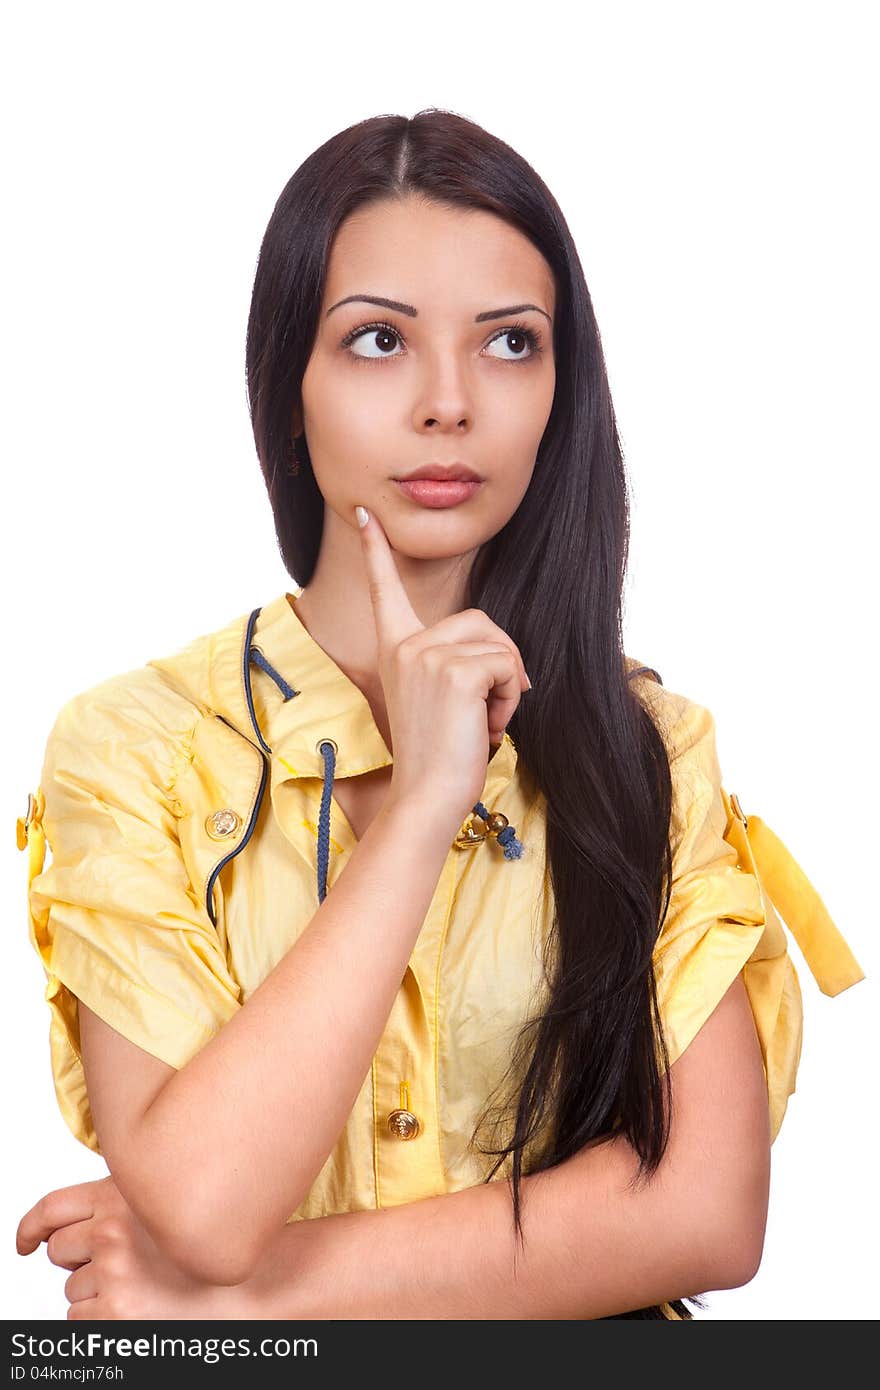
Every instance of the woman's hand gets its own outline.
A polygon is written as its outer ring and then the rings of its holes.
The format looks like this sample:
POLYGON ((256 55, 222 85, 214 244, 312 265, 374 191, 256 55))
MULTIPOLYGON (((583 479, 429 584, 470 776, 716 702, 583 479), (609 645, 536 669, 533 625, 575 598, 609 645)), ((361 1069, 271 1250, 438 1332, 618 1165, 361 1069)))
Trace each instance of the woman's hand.
POLYGON ((361 534, 377 636, 379 669, 393 742, 394 764, 388 799, 445 808, 455 829, 472 809, 484 788, 489 745, 498 743, 529 682, 519 649, 512 639, 480 609, 469 609, 448 616, 427 629, 415 614, 401 580, 391 548, 377 515, 371 514, 361 534))
POLYGON ((15 1238, 18 1254, 31 1254, 45 1239, 50 1262, 72 1271, 63 1289, 69 1303, 68 1320, 182 1319, 243 1318, 258 1316, 245 1286, 218 1286, 198 1281, 179 1269, 158 1247, 126 1203, 111 1176, 98 1180, 49 1191, 21 1218, 15 1238))

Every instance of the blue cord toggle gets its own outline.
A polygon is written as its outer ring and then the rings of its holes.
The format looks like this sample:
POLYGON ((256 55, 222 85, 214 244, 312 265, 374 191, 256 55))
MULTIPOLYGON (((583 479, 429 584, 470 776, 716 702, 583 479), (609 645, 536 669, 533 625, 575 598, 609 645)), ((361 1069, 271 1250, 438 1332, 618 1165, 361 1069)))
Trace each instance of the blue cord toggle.
MULTIPOLYGON (((516 836, 515 827, 508 825, 497 834, 496 839, 504 848, 504 857, 509 860, 521 858, 523 851, 523 846, 516 836)), ((482 802, 478 801, 473 809, 475 813, 487 822, 491 814, 482 802)))

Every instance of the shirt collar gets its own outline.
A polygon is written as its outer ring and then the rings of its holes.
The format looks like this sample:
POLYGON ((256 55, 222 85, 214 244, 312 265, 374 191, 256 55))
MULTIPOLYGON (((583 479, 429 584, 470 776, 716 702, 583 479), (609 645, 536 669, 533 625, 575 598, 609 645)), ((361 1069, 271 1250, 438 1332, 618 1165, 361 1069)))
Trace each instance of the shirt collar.
MULTIPOLYGON (((271 751, 272 784, 298 778, 323 778, 325 767, 319 744, 323 739, 332 739, 337 746, 334 777, 343 778, 391 765, 394 761, 375 722, 370 705, 363 693, 314 639, 295 612, 295 600, 304 591, 300 585, 292 594, 284 593, 262 607, 253 629, 251 644, 296 693, 287 699, 272 676, 253 661, 249 665, 254 712, 263 738, 271 751)), ((481 799, 489 807, 515 774, 517 756, 513 740, 507 735, 488 763, 486 781, 481 799)))

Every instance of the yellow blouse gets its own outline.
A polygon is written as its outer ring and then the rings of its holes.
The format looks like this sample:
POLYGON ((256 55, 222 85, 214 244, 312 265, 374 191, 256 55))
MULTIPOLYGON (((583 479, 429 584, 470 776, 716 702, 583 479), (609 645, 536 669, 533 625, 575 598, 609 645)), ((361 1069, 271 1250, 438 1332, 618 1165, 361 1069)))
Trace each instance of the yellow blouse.
MULTIPOLYGON (((104 681, 64 704, 49 735, 40 783, 17 827, 19 847, 29 851, 29 934, 46 970, 52 1075, 62 1116, 77 1140, 99 1153, 79 1051, 78 998, 132 1042, 176 1068, 182 1067, 242 1005, 303 931, 344 866, 357 841, 332 792, 332 781, 388 765, 392 760, 364 696, 310 635, 295 611, 300 588, 165 657, 104 681), (323 795, 326 855, 320 851, 323 795)), ((401 1203, 478 1184, 492 1163, 468 1144, 478 1115, 508 1066, 513 1038, 542 1002, 541 953, 553 915, 544 856, 545 799, 527 800, 518 774, 516 747, 508 734, 488 764, 481 803, 506 817, 522 849, 520 856, 479 817, 468 816, 450 850, 378 1048, 344 1130, 293 1220, 401 1203)), ((743 974, 763 1054, 774 1140, 794 1087, 803 1039, 799 981, 777 912, 786 921, 822 991, 833 996, 865 976, 811 884, 775 834, 722 787, 712 716, 706 708, 666 689, 630 660, 632 684, 656 714, 670 750, 673 776, 673 888, 670 908, 655 948, 657 987, 671 1063, 683 1052, 739 972, 743 974)))

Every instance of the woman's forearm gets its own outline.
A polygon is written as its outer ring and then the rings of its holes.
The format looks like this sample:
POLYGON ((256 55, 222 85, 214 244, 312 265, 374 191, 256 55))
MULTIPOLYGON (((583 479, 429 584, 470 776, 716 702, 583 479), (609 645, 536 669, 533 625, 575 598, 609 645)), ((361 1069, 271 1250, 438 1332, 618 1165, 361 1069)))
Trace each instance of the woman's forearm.
POLYGON ((194 1272, 232 1284, 246 1277, 281 1225, 304 1199, 344 1126, 368 1072, 458 826, 420 816, 396 804, 380 810, 353 851, 348 864, 299 939, 221 1031, 165 1085, 145 1113, 131 1142, 128 1188, 139 1194, 145 1221, 162 1236, 169 1253, 194 1272))
POLYGON ((278 1233, 241 1294, 242 1316, 310 1319, 594 1319, 741 1282, 725 1254, 724 1222, 736 1223, 738 1194, 713 1192, 684 1166, 664 1163, 651 1181, 634 1189, 627 1187, 638 1165, 633 1151, 621 1138, 586 1149, 558 1166, 523 1179, 525 1248, 514 1248, 511 1195, 507 1183, 500 1181, 376 1211, 362 1211, 291 1223, 278 1233))

